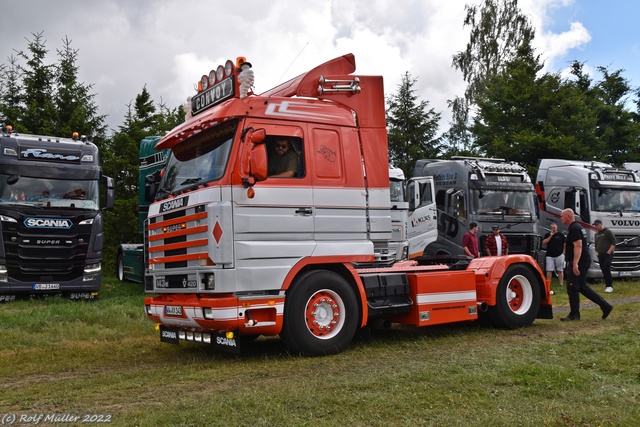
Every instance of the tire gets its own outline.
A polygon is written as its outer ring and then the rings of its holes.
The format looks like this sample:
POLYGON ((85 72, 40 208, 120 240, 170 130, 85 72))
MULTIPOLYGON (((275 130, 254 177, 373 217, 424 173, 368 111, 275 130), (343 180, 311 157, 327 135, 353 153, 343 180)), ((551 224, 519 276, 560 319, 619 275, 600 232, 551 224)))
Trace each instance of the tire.
POLYGON ((121 251, 119 251, 117 257, 116 268, 116 272, 117 278, 121 283, 125 280, 124 276, 124 272, 123 255, 121 251))
POLYGON ((237 338, 239 338, 241 351, 247 347, 251 346, 258 337, 259 339, 260 335, 258 334, 254 334, 256 335, 241 335, 237 338))
POLYGON ((522 265, 512 265, 506 271, 500 280, 496 292, 496 305, 489 308, 489 315, 493 324, 499 327, 514 329, 531 325, 537 316, 539 310, 541 297, 541 288, 542 284, 537 276, 528 268, 522 265))
POLYGON ((286 296, 284 313, 283 326, 280 336, 287 347, 293 352, 309 356, 317 356, 340 353, 351 343, 360 322, 358 303, 354 290, 346 280, 336 273, 324 270, 310 271, 299 278, 293 283, 286 296))

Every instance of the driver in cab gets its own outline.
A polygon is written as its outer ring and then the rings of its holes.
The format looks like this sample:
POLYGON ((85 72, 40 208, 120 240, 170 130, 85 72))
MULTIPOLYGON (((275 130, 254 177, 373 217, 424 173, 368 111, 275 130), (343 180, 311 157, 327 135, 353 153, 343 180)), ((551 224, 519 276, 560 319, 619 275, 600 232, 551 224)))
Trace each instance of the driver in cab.
POLYGON ((298 158, 296 153, 291 147, 291 143, 289 139, 284 137, 279 137, 275 140, 273 149, 270 153, 268 161, 268 177, 294 177, 298 167, 298 158))

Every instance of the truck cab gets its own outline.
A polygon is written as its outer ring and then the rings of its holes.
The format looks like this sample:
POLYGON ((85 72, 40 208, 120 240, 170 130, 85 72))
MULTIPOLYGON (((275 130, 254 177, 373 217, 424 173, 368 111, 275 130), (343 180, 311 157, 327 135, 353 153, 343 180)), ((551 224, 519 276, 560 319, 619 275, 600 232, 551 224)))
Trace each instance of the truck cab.
POLYGON ((560 231, 566 233, 567 229, 560 221, 561 210, 569 207, 576 213, 576 219, 587 230, 587 239, 592 262, 587 275, 588 279, 602 279, 602 274, 595 251, 595 228, 592 224, 596 219, 600 219, 605 227, 610 229, 616 237, 617 243, 611 265, 612 277, 640 277, 640 178, 635 170, 624 167, 618 168, 604 162, 555 159, 541 159, 538 164, 536 186, 540 207, 539 233, 543 235, 548 232, 551 222, 556 222, 560 231))
POLYGON ((406 230, 407 257, 411 257, 413 237, 417 254, 422 237, 411 232, 435 218, 430 175, 398 183, 406 202, 392 202, 382 76, 355 75, 355 56, 348 54, 326 62, 260 95, 252 93, 253 68, 242 56, 203 75, 191 100, 191 117, 159 140, 155 150, 171 150, 145 221, 145 313, 158 327, 161 341, 173 344, 188 341, 213 345, 220 350, 238 352, 240 346, 260 335, 279 335, 290 351, 314 356, 342 352, 357 333, 373 322, 392 322, 420 326, 475 320, 485 312, 495 324, 514 329, 552 315, 549 285, 531 256, 519 255, 472 260, 453 268, 421 257, 396 262, 399 251, 393 252, 394 239, 393 216, 403 210, 397 224, 406 230), (285 172, 275 170, 274 164, 282 165, 285 172))
POLYGON ((11 300, 18 296, 62 294, 73 299, 94 299, 101 288, 101 264, 103 245, 103 209, 114 206, 114 184, 112 179, 102 175, 97 147, 85 138, 74 135, 68 138, 17 133, 8 127, 0 131, 0 300, 11 300))
POLYGON ((538 215, 536 209, 534 187, 525 168, 517 164, 500 159, 456 156, 449 160, 418 160, 414 170, 414 177, 425 176, 433 176, 435 187, 435 197, 438 213, 438 239, 426 246, 425 255, 464 255, 462 247, 462 238, 469 229, 469 224, 475 222, 479 225, 478 238, 480 254, 484 254, 484 242, 486 237, 492 234, 491 228, 495 224, 499 226, 509 242, 509 253, 527 254, 536 257, 540 244, 537 228, 538 215))
POLYGON ((138 243, 123 243, 119 245, 116 264, 116 275, 119 281, 130 281, 142 283, 144 279, 144 246, 142 242, 145 222, 147 218, 149 204, 153 201, 159 180, 168 155, 168 150, 156 151, 155 146, 161 138, 157 136, 148 136, 140 141, 139 150, 139 181, 138 185, 139 191, 138 230, 140 234, 138 243))
POLYGON ((396 261, 412 259, 422 256, 427 245, 437 239, 437 218, 435 201, 434 197, 435 191, 432 177, 425 177, 406 179, 403 171, 390 165, 389 171, 391 202, 392 240, 392 256, 396 261))

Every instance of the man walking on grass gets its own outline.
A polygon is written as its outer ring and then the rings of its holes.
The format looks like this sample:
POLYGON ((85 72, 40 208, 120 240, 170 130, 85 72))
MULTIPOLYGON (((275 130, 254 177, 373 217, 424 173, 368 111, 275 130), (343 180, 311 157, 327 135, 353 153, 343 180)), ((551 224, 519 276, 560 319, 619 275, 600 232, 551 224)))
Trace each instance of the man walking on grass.
POLYGON ((568 316, 561 318, 562 321, 569 321, 580 320, 580 293, 602 308, 602 319, 606 319, 614 307, 610 304, 595 291, 589 287, 586 281, 587 270, 591 262, 587 246, 586 231, 575 219, 575 215, 572 209, 564 209, 561 214, 562 223, 568 227, 568 232, 566 240, 566 245, 567 293, 569 298, 570 312, 568 316))
POLYGON ((593 224, 596 228, 597 232, 595 236, 595 248, 605 283, 605 293, 613 293, 613 284, 611 272, 611 264, 616 245, 616 238, 612 231, 604 226, 601 220, 597 219, 593 224))

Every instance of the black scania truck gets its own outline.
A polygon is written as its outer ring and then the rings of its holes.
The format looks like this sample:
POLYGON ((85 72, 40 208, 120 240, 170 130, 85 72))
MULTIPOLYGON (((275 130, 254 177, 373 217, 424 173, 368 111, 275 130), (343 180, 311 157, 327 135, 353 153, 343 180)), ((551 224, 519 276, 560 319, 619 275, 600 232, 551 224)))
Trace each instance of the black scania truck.
POLYGON ((92 299, 97 297, 101 284, 101 261, 103 246, 102 209, 112 207, 114 202, 114 182, 112 178, 102 176, 97 146, 83 138, 62 138, 14 133, 8 125, 0 131, 0 301, 10 301, 22 295, 62 294, 72 299, 92 299))

